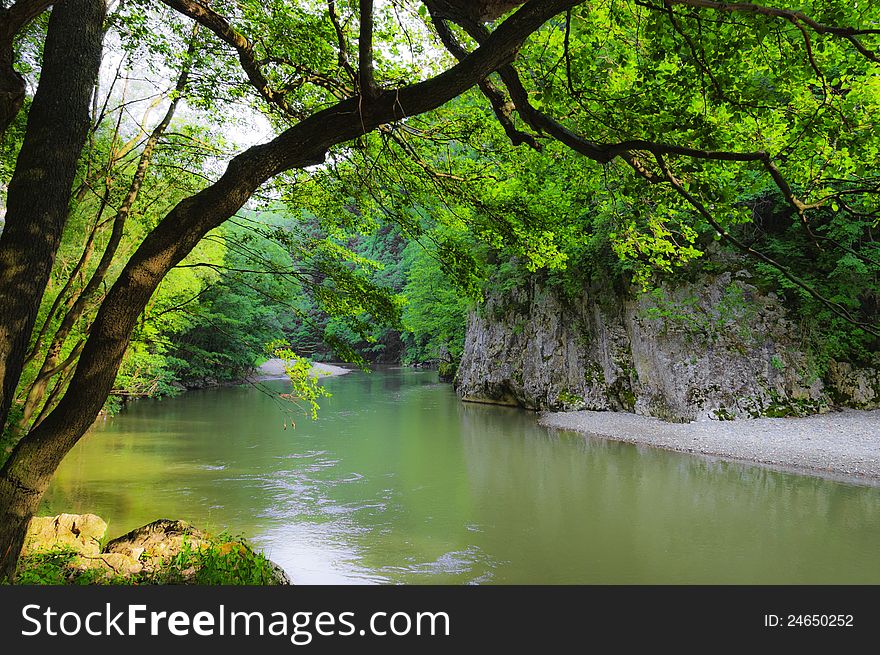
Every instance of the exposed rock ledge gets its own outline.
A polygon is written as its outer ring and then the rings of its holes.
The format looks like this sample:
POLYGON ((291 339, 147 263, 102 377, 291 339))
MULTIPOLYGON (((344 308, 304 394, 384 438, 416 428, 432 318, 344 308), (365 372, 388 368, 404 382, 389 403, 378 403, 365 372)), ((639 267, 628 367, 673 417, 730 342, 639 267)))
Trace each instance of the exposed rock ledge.
POLYGON ((743 270, 663 290, 656 296, 606 288, 587 290, 579 298, 566 300, 534 280, 504 297, 490 299, 481 312, 469 316, 463 357, 454 383, 462 400, 512 405, 539 410, 605 410, 630 412, 674 422, 713 419, 802 416, 826 412, 840 406, 869 410, 880 407, 880 370, 833 361, 820 368, 803 350, 800 332, 775 294, 762 294, 749 281, 749 273, 743 270))
MULTIPOLYGON (((107 577, 116 579, 155 574, 167 567, 184 549, 195 550, 213 548, 218 555, 222 556, 251 550, 245 543, 233 541, 217 541, 206 533, 183 521, 160 519, 129 532, 107 543, 103 550, 100 545, 108 526, 102 518, 92 514, 61 514, 56 516, 34 517, 29 525, 22 552, 22 558, 35 554, 64 552, 75 553, 69 564, 71 575, 88 570, 96 570, 107 577)), ((281 567, 269 561, 272 571, 271 584, 292 584, 281 567)), ((197 571, 193 568, 181 572, 181 582, 192 582, 197 571)))

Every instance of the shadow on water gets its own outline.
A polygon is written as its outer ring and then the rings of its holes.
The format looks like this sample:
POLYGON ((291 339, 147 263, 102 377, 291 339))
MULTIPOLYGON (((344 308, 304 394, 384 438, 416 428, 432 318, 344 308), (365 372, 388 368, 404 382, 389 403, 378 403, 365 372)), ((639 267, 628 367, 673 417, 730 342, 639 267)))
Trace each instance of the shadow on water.
MULTIPOLYGON (((295 582, 526 583, 879 583, 880 575, 876 546, 880 541, 880 490, 761 468, 628 445, 539 427, 534 414, 514 409, 459 403, 449 385, 437 383, 434 372, 392 369, 324 380, 334 396, 324 402, 318 422, 299 417, 296 429, 288 428, 275 400, 249 387, 204 390, 161 401, 139 401, 119 416, 97 425, 66 459, 46 497, 46 511, 92 511, 107 518, 113 536, 159 517, 182 518, 213 530, 228 529, 250 537, 288 570, 295 582)), ((285 390, 283 381, 266 384, 277 394, 285 390)))

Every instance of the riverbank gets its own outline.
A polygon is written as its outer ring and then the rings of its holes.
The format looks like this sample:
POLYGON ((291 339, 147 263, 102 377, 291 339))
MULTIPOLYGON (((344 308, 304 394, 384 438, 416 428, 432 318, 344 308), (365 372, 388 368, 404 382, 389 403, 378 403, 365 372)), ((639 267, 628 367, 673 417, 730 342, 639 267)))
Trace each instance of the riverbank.
POLYGON ((538 422, 547 427, 576 431, 587 435, 682 452, 794 469, 807 473, 865 479, 880 485, 880 411, 846 410, 801 418, 764 418, 727 421, 706 421, 681 424, 671 423, 630 413, 585 411, 543 413, 538 422))
MULTIPOLYGON (((262 380, 281 379, 286 378, 284 359, 274 358, 266 361, 257 368, 255 380, 262 380)), ((352 370, 339 366, 322 363, 314 363, 310 371, 310 375, 314 377, 333 377, 348 374, 352 370)))
POLYGON ((290 585, 290 580, 284 570, 241 538, 231 538, 228 534, 212 535, 180 520, 158 519, 105 543, 108 523, 96 514, 64 514, 34 517, 29 524, 14 580, 19 584, 59 585, 63 584, 168 585, 290 585))

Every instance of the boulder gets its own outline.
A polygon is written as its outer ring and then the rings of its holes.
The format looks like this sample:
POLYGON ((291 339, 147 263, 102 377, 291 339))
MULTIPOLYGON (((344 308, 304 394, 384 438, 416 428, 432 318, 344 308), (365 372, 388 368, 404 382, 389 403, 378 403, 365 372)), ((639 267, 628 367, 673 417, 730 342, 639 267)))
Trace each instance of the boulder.
POLYGON ((102 571, 108 576, 117 576, 126 577, 140 573, 144 569, 143 564, 136 559, 130 556, 119 553, 104 553, 93 556, 80 556, 70 565, 73 569, 81 571, 96 569, 102 571))
MULTIPOLYGON (((243 557, 251 548, 242 542, 234 541, 219 543, 204 532, 184 521, 164 519, 160 519, 136 529, 108 543, 102 555, 103 558, 117 556, 124 559, 112 561, 112 569, 128 566, 131 561, 142 567, 135 572, 153 573, 161 570, 186 547, 190 550, 205 550, 216 547, 219 555, 227 555, 238 550, 243 557)), ((279 566, 270 561, 273 574, 272 584, 289 585, 291 581, 279 566)), ((190 582, 197 572, 195 568, 190 567, 180 572, 184 582, 190 582)))
POLYGON ((273 584, 278 585, 292 585, 293 583, 282 567, 271 560, 268 560, 273 572, 274 576, 273 584))
POLYGON ((834 397, 840 404, 861 409, 872 409, 880 405, 880 370, 876 369, 857 368, 847 362, 839 362, 832 360, 829 367, 829 381, 834 397))
POLYGON ((154 568, 178 555, 184 547, 184 542, 192 549, 203 547, 211 543, 206 534, 184 521, 164 519, 160 519, 135 529, 109 542, 103 552, 110 554, 121 554, 142 562, 144 567, 148 569, 154 568))
MULTIPOLYGON (((193 584, 197 579, 199 558, 174 559, 184 551, 202 551, 213 556, 237 555, 246 561, 254 556, 252 548, 244 542, 217 540, 184 521, 160 519, 131 531, 109 542, 102 552, 100 543, 108 526, 101 518, 91 514, 82 515, 62 514, 54 517, 35 517, 30 524, 22 555, 41 553, 75 552, 75 556, 64 558, 64 576, 71 581, 84 572, 100 571, 105 576, 88 577, 89 582, 113 581, 142 574, 141 582, 170 581, 174 583, 193 584), (181 562, 188 562, 185 569, 181 569, 181 562)), ((273 562, 269 561, 271 570, 269 584, 287 585, 292 583, 283 570, 273 562)))
POLYGON ((22 552, 23 556, 28 554, 64 550, 72 550, 80 554, 90 556, 98 555, 101 551, 101 542, 107 530, 107 522, 93 514, 65 514, 48 517, 34 517, 29 524, 22 552))

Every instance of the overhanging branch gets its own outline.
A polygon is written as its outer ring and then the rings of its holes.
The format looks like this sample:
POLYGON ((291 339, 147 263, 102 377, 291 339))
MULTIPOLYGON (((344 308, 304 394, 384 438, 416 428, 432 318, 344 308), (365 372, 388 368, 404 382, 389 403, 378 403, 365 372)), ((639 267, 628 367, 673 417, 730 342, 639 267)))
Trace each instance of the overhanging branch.
POLYGON ((253 49, 253 44, 242 34, 232 27, 225 18, 199 0, 160 0, 165 4, 180 13, 194 20, 208 29, 223 41, 236 50, 242 68, 250 83, 265 100, 290 116, 299 116, 284 98, 284 94, 273 89, 255 59, 253 49))

